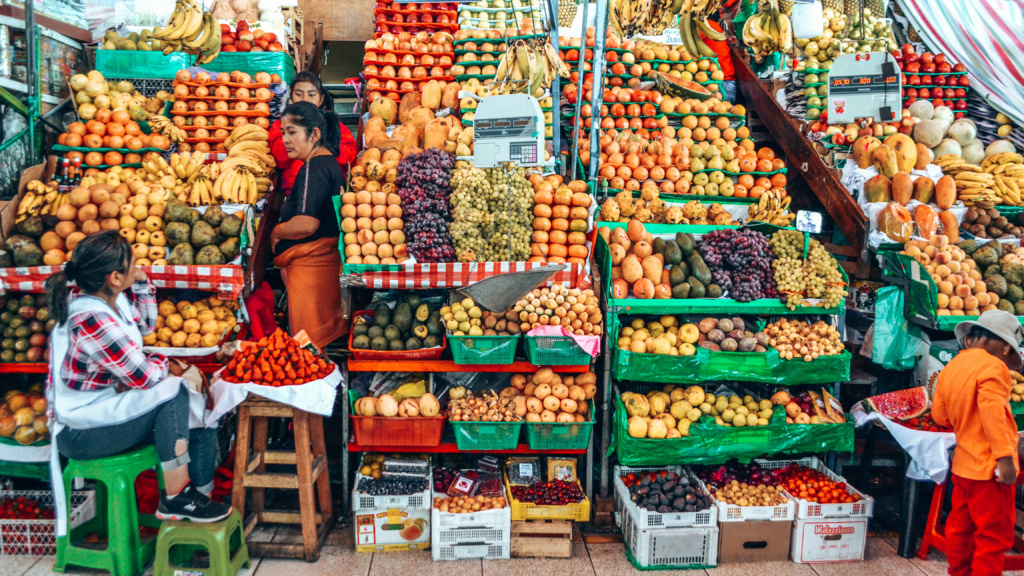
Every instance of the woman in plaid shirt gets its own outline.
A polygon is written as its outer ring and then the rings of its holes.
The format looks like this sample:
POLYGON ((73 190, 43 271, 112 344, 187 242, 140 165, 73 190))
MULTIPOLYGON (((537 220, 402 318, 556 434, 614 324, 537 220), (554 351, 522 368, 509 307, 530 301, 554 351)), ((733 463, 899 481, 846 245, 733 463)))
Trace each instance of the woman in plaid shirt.
MULTIPOLYGON (((212 502, 207 495, 211 489, 215 460, 215 430, 202 428, 190 431, 190 398, 179 363, 159 354, 147 354, 142 351, 142 335, 154 331, 157 314, 155 292, 144 273, 136 267, 130 244, 114 230, 94 234, 79 242, 64 270, 51 276, 46 283, 51 313, 57 324, 50 338, 51 354, 48 392, 55 419, 54 436, 58 451, 69 458, 85 460, 111 456, 143 444, 154 444, 161 463, 165 487, 156 516, 165 519, 184 519, 209 522, 226 518, 231 506, 212 502), (72 296, 67 285, 72 280, 80 290, 72 296), (130 289, 134 303, 123 294, 130 289), (196 487, 189 479, 207 484, 196 487)), ((59 461, 54 486, 60 485, 59 461)))

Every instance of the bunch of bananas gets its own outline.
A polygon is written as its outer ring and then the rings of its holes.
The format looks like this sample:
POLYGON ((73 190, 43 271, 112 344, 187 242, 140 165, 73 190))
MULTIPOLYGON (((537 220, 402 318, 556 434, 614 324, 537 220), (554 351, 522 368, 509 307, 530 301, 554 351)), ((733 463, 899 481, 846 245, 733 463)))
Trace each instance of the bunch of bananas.
POLYGON ((187 135, 185 131, 174 125, 170 119, 164 116, 150 113, 147 118, 151 131, 160 133, 171 141, 172 144, 183 144, 187 135))
POLYGON ((499 62, 493 83, 500 85, 491 89, 491 94, 503 94, 524 93, 540 98, 544 96, 545 90, 549 88, 555 75, 569 79, 570 71, 548 40, 538 42, 519 39, 511 43, 499 62))
POLYGON ((934 162, 939 166, 946 175, 953 175, 955 182, 958 199, 968 206, 976 205, 985 208, 990 208, 998 204, 1020 202, 1019 196, 1004 198, 1001 190, 997 186, 994 173, 986 172, 981 166, 967 163, 963 158, 955 154, 945 154, 936 158, 934 162))
POLYGON ((174 168, 172 168, 168 161, 158 154, 153 153, 148 155, 143 160, 140 167, 136 169, 135 175, 145 183, 158 183, 168 190, 172 190, 179 185, 178 176, 174 168))
POLYGON ((27 185, 26 191, 19 204, 15 223, 19 223, 31 216, 38 216, 56 214, 58 208, 68 200, 67 194, 58 192, 56 181, 46 184, 38 180, 32 180, 27 185))
POLYGON ((986 157, 982 162, 981 167, 983 172, 994 175, 994 190, 1002 196, 1005 204, 1012 206, 1019 206, 1023 204, 1021 190, 1024 186, 1024 156, 1018 153, 1002 152, 986 157))
POLYGON ((692 54, 711 57, 716 55, 703 41, 700 34, 717 41, 726 39, 724 34, 710 27, 707 23, 707 17, 719 10, 722 2, 718 0, 612 0, 610 5, 609 22, 613 29, 620 38, 632 37, 636 35, 661 35, 676 15, 680 16, 680 34, 688 51, 692 54))
POLYGON ((791 201, 791 197, 787 196, 783 198, 781 189, 774 188, 763 193, 758 202, 750 204, 748 211, 748 221, 758 221, 785 227, 789 225, 796 216, 793 212, 787 214, 791 201))
MULTIPOLYGON (((219 176, 212 184, 209 190, 210 200, 215 203, 228 203, 237 204, 241 203, 254 204, 269 190, 270 180, 265 176, 257 176, 257 169, 253 168, 254 162, 248 159, 235 159, 225 161, 219 176)), ((208 186, 209 181, 205 181, 208 186)))
POLYGON ((775 0, 759 0, 757 13, 750 17, 744 25, 742 37, 743 42, 754 51, 755 60, 759 63, 764 61, 767 56, 775 52, 787 53, 791 49, 793 42, 793 33, 790 19, 778 9, 775 0))
POLYGON ((154 29, 151 36, 164 43, 163 51, 165 55, 175 51, 183 51, 197 56, 195 65, 200 66, 209 63, 215 59, 220 52, 222 36, 220 25, 211 12, 204 13, 201 6, 194 0, 178 0, 174 10, 166 26, 154 29))

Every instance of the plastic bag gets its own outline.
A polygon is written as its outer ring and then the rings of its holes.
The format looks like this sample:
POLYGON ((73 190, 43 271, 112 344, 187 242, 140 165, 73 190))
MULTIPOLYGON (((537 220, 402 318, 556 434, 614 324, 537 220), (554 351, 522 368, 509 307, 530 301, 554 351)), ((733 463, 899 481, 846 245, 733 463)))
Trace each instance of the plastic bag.
POLYGON ((930 341, 919 326, 910 324, 906 319, 904 313, 904 295, 900 287, 889 286, 880 289, 877 293, 876 309, 873 338, 873 362, 888 369, 899 370, 908 370, 913 368, 918 354, 926 350, 930 341))
POLYGON ((908 210, 900 204, 893 202, 889 202, 883 210, 879 213, 877 221, 878 229, 885 234, 891 239, 896 242, 904 243, 910 240, 914 231, 914 225, 913 220, 908 210))

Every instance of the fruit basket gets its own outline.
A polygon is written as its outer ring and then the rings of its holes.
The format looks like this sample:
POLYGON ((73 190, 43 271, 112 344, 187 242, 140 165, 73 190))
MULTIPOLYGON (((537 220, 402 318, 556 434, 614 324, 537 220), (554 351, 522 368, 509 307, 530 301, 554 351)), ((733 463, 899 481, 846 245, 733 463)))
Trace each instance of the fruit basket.
POLYGON ((846 480, 825 467, 816 456, 795 460, 754 460, 764 469, 771 469, 784 468, 794 463, 821 472, 834 482, 846 484, 845 488, 848 494, 859 496, 861 500, 851 503, 836 503, 822 504, 799 498, 795 496, 787 490, 787 494, 796 502, 796 515, 797 519, 824 518, 872 517, 874 500, 869 496, 863 494, 848 484, 846 480))
MULTIPOLYGON (((14 519, 0 518, 0 556, 51 556, 56 554, 56 519, 14 519)), ((94 491, 84 491, 71 493, 68 523, 69 529, 74 529, 95 517, 96 511, 96 495, 94 491)), ((11 499, 23 498, 37 503, 42 510, 53 508, 53 491, 0 491, 0 505, 11 499)))
POLYGON ((574 338, 565 336, 525 336, 526 352, 528 360, 534 365, 543 366, 566 366, 589 365, 593 359, 586 351, 577 344, 574 338))
POLYGON ((517 447, 523 422, 492 422, 454 421, 450 423, 454 431, 458 450, 465 451, 512 450, 517 447))
POLYGON ((626 557, 635 568, 642 569, 691 569, 717 566, 718 558, 719 527, 715 526, 695 528, 661 528, 645 530, 638 526, 633 517, 626 515, 623 519, 623 536, 626 546, 626 557))
POLYGON ((558 506, 554 505, 540 505, 529 502, 521 502, 512 496, 512 490, 506 472, 504 479, 506 490, 511 507, 511 520, 515 521, 534 520, 570 520, 580 522, 586 522, 590 520, 590 502, 584 493, 583 502, 575 503, 570 503, 558 506))
POLYGON ((405 417, 359 416, 354 413, 355 401, 361 396, 357 390, 349 390, 349 399, 354 411, 350 415, 355 442, 361 446, 388 447, 431 447, 440 445, 446 418, 442 416, 428 417, 405 417))
POLYGON ((531 450, 586 450, 589 445, 594 425, 594 409, 592 404, 588 419, 584 422, 560 423, 526 422, 525 426, 528 444, 531 450))
POLYGON ((504 335, 492 336, 447 336, 450 344, 452 356, 456 364, 470 365, 485 364, 513 364, 520 334, 508 336, 504 335))
POLYGON ((623 516, 631 515, 633 523, 642 530, 657 528, 682 527, 704 527, 717 525, 718 510, 713 506, 706 510, 695 512, 673 512, 665 513, 653 512, 639 506, 632 501, 629 490, 621 478, 625 475, 665 471, 674 473, 686 478, 706 492, 707 490, 703 483, 693 476, 681 466, 657 467, 639 467, 618 466, 614 467, 614 496, 616 508, 621 511, 623 516))

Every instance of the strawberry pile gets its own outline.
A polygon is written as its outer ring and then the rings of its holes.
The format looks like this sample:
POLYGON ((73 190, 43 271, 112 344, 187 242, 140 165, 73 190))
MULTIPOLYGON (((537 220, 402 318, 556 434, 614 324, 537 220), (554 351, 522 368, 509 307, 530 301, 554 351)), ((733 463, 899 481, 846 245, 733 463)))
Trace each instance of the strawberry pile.
POLYGON ((316 356, 308 350, 301 348, 293 338, 278 328, 274 333, 261 339, 253 345, 236 351, 227 365, 223 378, 232 383, 253 383, 277 387, 303 384, 326 377, 333 369, 333 365, 316 356))

